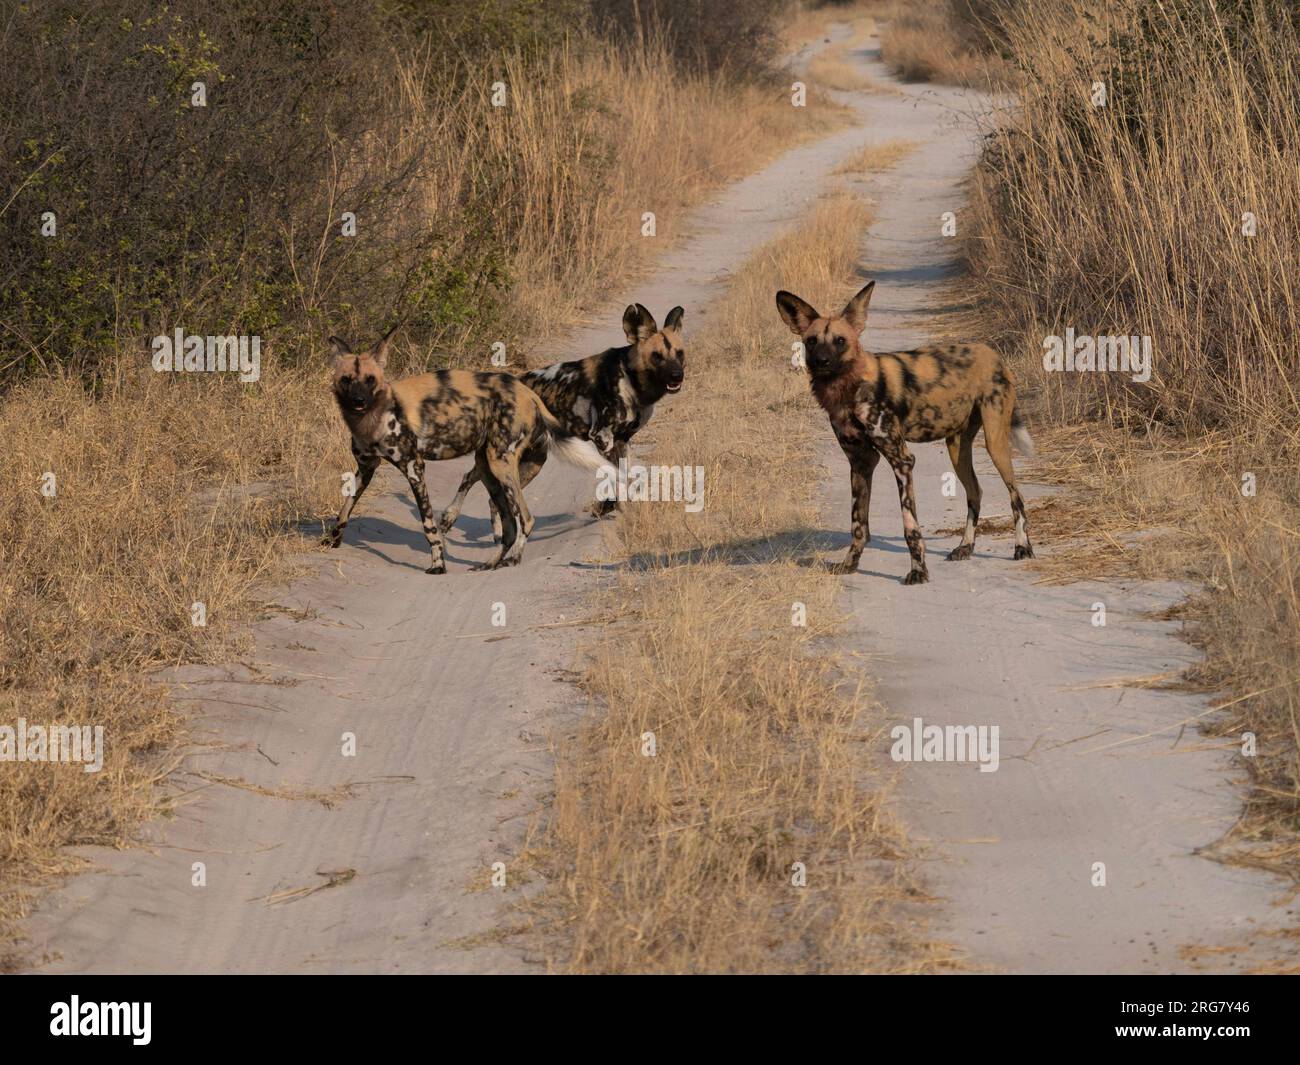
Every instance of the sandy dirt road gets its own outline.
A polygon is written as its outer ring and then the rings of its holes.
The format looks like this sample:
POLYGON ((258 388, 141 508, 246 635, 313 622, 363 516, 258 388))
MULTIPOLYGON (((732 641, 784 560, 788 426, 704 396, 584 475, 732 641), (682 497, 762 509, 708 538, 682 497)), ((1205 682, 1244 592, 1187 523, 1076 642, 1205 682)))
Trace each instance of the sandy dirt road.
MULTIPOLYGON (((257 626, 255 655, 229 667, 184 670, 173 679, 196 716, 197 746, 175 779, 187 793, 175 816, 150 827, 144 848, 87 851, 98 870, 72 879, 45 901, 26 929, 37 972, 542 972, 508 937, 510 897, 530 889, 509 865, 551 777, 548 737, 565 732, 584 707, 564 678, 582 644, 582 629, 572 626, 599 575, 603 530, 585 512, 591 477, 553 461, 529 491, 537 526, 520 567, 497 573, 466 572, 491 551, 484 493, 476 490, 449 541, 449 574, 426 577, 424 537, 403 480, 388 470, 374 482, 338 553, 312 557, 310 576, 273 596, 284 609, 257 626), (489 888, 492 863, 506 862, 507 889, 489 888), (356 756, 342 756, 346 733, 356 736, 356 756)), ((1221 752, 1180 753, 1176 723, 1204 709, 1197 700, 1131 689, 1065 690, 1078 684, 1175 668, 1189 655, 1165 625, 1138 621, 1140 611, 1173 599, 1176 589, 1113 585, 1044 589, 1012 562, 1006 538, 983 538, 975 561, 945 564, 945 542, 930 536, 932 584, 908 589, 896 583, 907 565, 892 478, 883 473, 873 504, 874 539, 845 590, 856 620, 845 645, 872 655, 881 698, 898 719, 1000 725, 1003 763, 995 774, 966 765, 913 765, 902 773, 903 816, 931 846, 927 869, 942 904, 937 933, 967 949, 973 964, 1011 971, 1137 971, 1181 968, 1179 945, 1240 939, 1273 920, 1271 882, 1191 856, 1229 823, 1237 808, 1221 752), (1105 600, 1111 624, 1092 628, 1089 605, 1105 600), (1090 887, 1092 862, 1107 862, 1109 887, 1090 887), (1094 750, 1163 729, 1153 739, 1094 750)), ((958 184, 975 150, 960 114, 980 102, 954 90, 905 87, 902 95, 842 93, 865 123, 792 151, 695 212, 651 274, 595 312, 590 325, 533 354, 574 358, 621 341, 621 309, 636 299, 661 318, 674 303, 686 306, 687 339, 748 253, 796 219, 829 184, 826 174, 861 145, 901 135, 921 145, 891 176, 873 182, 880 218, 867 237, 864 273, 879 280, 866 340, 880 350, 922 342, 953 253, 938 237, 938 214, 960 207, 958 184)), ((926 531, 960 523, 962 502, 940 496, 941 447, 918 447, 917 500, 926 531)), ((826 529, 847 530, 847 470, 826 429, 826 529)), ((429 463, 428 482, 435 508, 450 498, 466 462, 429 463)), ((986 516, 1006 513, 1006 499, 980 450, 986 516)), ((868 50, 852 57, 879 82, 892 80, 868 50)))
MULTIPOLYGON (((965 493, 944 496, 944 476, 953 469, 941 443, 913 445, 915 490, 932 582, 913 588, 899 584, 909 567, 894 479, 884 462, 877 468, 871 505, 872 539, 846 589, 854 620, 845 645, 868 655, 878 694, 897 723, 999 727, 1001 762, 996 772, 980 772, 976 765, 917 761, 901 768, 899 804, 916 840, 930 843, 925 875, 944 910, 935 932, 963 949, 974 967, 1015 973, 1241 971, 1284 952, 1266 933, 1296 918, 1275 905, 1283 885, 1262 873, 1224 866, 1193 854, 1229 830, 1241 809, 1228 750, 1209 748, 1194 726, 1210 700, 1164 691, 1101 684, 1113 679, 1176 672, 1194 660, 1195 652, 1176 637, 1177 624, 1143 618, 1181 599, 1186 590, 1171 585, 1123 581, 1040 586, 1026 563, 1012 563, 1012 536, 980 536, 974 560, 948 563, 944 557, 960 538, 933 535, 965 524, 965 493), (1093 886, 1094 863, 1105 863, 1106 886, 1093 886), (1196 956, 1200 946, 1229 947, 1231 952, 1196 956), (1105 604, 1106 625, 1093 625, 1096 603, 1105 604)), ((904 136, 920 145, 898 168, 871 181, 877 216, 866 238, 862 277, 877 279, 863 345, 876 352, 912 348, 933 340, 926 328, 950 300, 945 282, 956 270, 954 242, 941 237, 941 215, 961 209, 962 187, 977 148, 970 116, 982 108, 979 98, 953 89, 908 85, 904 97, 872 96, 866 122, 880 136, 904 136)), ((823 514, 848 544, 850 501, 848 466, 827 428, 823 514)), ((984 519, 1009 516, 1008 496, 981 443, 975 449, 984 519)), ((876 80, 891 80, 873 48, 856 55, 876 80)), ((1046 491, 1021 478, 1022 491, 1030 501, 1046 491)))
MULTIPOLYGON (((175 779, 188 792, 175 817, 149 827, 146 847, 120 852, 86 849, 99 870, 73 879, 47 899, 26 927, 36 970, 50 972, 538 972, 541 966, 498 938, 511 923, 506 904, 523 879, 511 880, 509 863, 551 781, 548 739, 572 724, 582 705, 563 677, 582 638, 572 623, 598 575, 603 532, 584 511, 595 487, 592 476, 552 460, 528 492, 537 524, 520 567, 493 573, 467 572, 492 552, 485 494, 476 489, 448 540, 449 574, 425 576, 426 544, 405 482, 385 466, 361 503, 339 551, 311 559, 311 575, 273 597, 285 609, 257 627, 253 660, 221 669, 186 669, 174 678, 196 717, 200 747, 175 779), (492 864, 506 862, 506 890, 489 888, 492 864), (342 756, 346 732, 356 736, 356 756, 342 756), (196 861, 205 865, 206 887, 194 886, 196 861), (504 607, 505 626, 491 623, 504 607)), ((622 309, 635 299, 662 319, 674 304, 685 305, 687 342, 736 265, 808 208, 836 163, 875 137, 862 125, 795 149, 690 214, 681 231, 690 235, 662 256, 648 277, 594 312, 591 325, 533 352, 533 357, 577 358, 621 342, 622 309)), ((468 461, 429 463, 426 476, 435 509, 446 505, 468 461)))

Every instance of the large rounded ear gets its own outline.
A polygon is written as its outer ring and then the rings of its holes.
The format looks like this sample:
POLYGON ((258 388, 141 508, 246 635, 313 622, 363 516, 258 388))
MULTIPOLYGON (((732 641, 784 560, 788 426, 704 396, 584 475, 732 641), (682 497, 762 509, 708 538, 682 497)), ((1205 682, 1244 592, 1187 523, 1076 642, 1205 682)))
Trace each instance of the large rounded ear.
POLYGON ((867 310, 874 288, 874 279, 861 289, 846 305, 841 316, 846 319, 856 335, 861 333, 865 327, 867 319, 867 310))
POLYGON ((638 303, 628 306, 623 317, 623 327, 627 338, 630 344, 634 344, 651 336, 659 330, 653 317, 646 308, 638 303))
POLYGON ((347 341, 339 337, 331 335, 329 338, 330 352, 331 357, 336 357, 351 354, 351 349, 347 341))
POLYGON ((680 332, 684 313, 684 309, 680 306, 676 306, 668 313, 663 326, 663 331, 676 331, 680 332))
POLYGON ((795 335, 802 337, 814 320, 820 317, 819 313, 808 303, 792 293, 783 290, 776 293, 776 304, 781 317, 795 335))
POLYGON ((373 359, 378 363, 381 368, 386 366, 386 361, 391 340, 401 327, 402 322, 391 328, 379 342, 371 354, 373 359))

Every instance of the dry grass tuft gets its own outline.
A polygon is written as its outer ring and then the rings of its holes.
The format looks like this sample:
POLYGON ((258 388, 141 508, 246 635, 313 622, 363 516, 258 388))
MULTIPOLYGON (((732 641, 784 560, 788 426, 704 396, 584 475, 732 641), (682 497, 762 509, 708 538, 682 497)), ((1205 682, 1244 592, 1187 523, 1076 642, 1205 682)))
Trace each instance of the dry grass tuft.
POLYGON ((617 550, 628 566, 607 593, 611 610, 636 604, 634 619, 616 626, 593 647, 584 685, 601 707, 560 755, 555 804, 546 840, 568 969, 601 972, 905 971, 936 967, 952 959, 924 941, 909 903, 920 899, 903 866, 904 841, 886 806, 889 778, 879 743, 883 720, 865 695, 862 678, 822 646, 839 627, 838 578, 801 562, 820 545, 814 475, 771 477, 765 471, 813 465, 813 435, 823 432, 802 374, 792 372, 787 334, 772 306, 773 293, 782 286, 825 291, 851 275, 868 212, 855 200, 839 197, 823 202, 795 232, 762 248, 740 271, 703 335, 691 338, 687 388, 657 415, 648 462, 705 467, 704 511, 688 515, 678 503, 629 504, 619 523, 617 550), (806 888, 791 884, 798 861, 809 871, 806 888), (806 610, 806 628, 791 624, 798 603, 806 610), (641 753, 652 732, 657 754, 641 753))
POLYGON ((184 661, 217 662, 240 652, 243 627, 255 609, 253 588, 285 572, 283 557, 302 543, 292 524, 325 499, 319 431, 325 396, 307 388, 300 375, 267 375, 256 389, 226 381, 175 381, 138 368, 105 385, 97 396, 70 379, 28 383, 10 394, 0 411, 0 430, 11 453, 0 479, 0 724, 103 726, 105 752, 103 770, 92 774, 73 764, 5 762, 0 781, 0 920, 23 913, 29 885, 43 874, 72 867, 57 848, 71 844, 119 845, 137 822, 167 798, 156 787, 174 764, 182 723, 164 688, 148 680, 149 672, 184 661), (192 604, 204 603, 206 626, 192 624, 192 604), (46 472, 54 475, 55 496, 40 492, 46 472))
POLYGON ((808 75, 813 82, 824 88, 842 91, 860 91, 874 88, 874 82, 848 61, 846 46, 841 45, 829 48, 816 55, 808 64, 808 75))
POLYGON ((850 156, 834 170, 834 174, 862 174, 878 172, 892 168, 917 147, 916 142, 900 138, 895 138, 865 146, 850 156))
POLYGON ((1191 679, 1228 692, 1219 735, 1256 734, 1260 752, 1244 760, 1255 780, 1245 816, 1220 853, 1300 878, 1300 551, 1300 408, 1295 337, 1300 329, 1300 246, 1295 239, 1300 211, 1300 40, 1290 7, 1270 0, 1226 5, 1197 0, 1171 7, 1128 0, 1111 4, 1099 23, 1092 4, 1056 0, 1048 5, 1003 6, 1000 23, 1013 59, 1026 73, 1014 122, 995 132, 977 176, 968 230, 977 297, 1033 396, 1034 418, 1063 428, 1043 449, 1060 482, 1074 486, 1074 506, 1085 505, 1107 542, 1092 557, 1084 546, 1051 562, 1048 578, 1112 571, 1189 579, 1204 588, 1183 611, 1207 658, 1191 679), (1153 373, 1145 384, 1120 373, 1045 373, 1041 363, 1045 336, 1062 336, 1068 326, 1080 333, 1152 337, 1153 373), (1105 107, 1090 102, 1096 80, 1109 89, 1105 107), (1246 211, 1257 218, 1253 236, 1243 231, 1246 211), (1165 535, 1136 535, 1150 529, 1176 530, 1165 535))
POLYGON ((998 58, 977 48, 954 15, 953 6, 971 6, 968 1, 965 5, 954 5, 951 0, 894 0, 882 17, 885 21, 881 36, 881 52, 884 62, 903 80, 911 82, 937 82, 992 90, 1010 83, 1010 71, 998 58))

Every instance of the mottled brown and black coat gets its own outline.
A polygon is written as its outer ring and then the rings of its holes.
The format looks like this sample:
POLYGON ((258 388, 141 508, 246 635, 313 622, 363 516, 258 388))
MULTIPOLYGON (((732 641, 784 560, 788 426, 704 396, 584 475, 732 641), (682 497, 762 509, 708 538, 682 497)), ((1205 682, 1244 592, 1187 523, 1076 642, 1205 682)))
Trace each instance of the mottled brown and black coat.
MULTIPOLYGON (((650 421, 655 405, 667 395, 680 391, 684 377, 685 352, 682 334, 683 309, 677 306, 668 313, 662 331, 646 307, 636 303, 626 308, 622 323, 629 345, 612 348, 583 359, 557 363, 522 375, 522 379, 540 398, 561 427, 557 435, 591 443, 609 463, 616 467, 626 455, 633 436, 650 421)), ((449 530, 457 518, 466 495, 479 478, 477 468, 467 473, 441 521, 443 532, 449 530)), ((617 506, 611 500, 597 504, 597 513, 605 513, 617 506)), ((524 472, 524 486, 540 469, 540 464, 524 472)), ((497 521, 494 503, 492 520, 497 521)))
POLYGON ((967 494, 967 522, 961 543, 947 556, 952 561, 972 556, 982 494, 972 462, 972 442, 982 425, 986 448, 1009 492, 1015 523, 1015 560, 1034 556, 1026 528, 1024 503, 1015 481, 1011 455, 1011 442, 1032 455, 1032 443, 1017 414, 1015 385, 999 354, 984 344, 937 345, 909 351, 872 353, 862 350, 859 340, 874 285, 871 281, 850 301, 839 316, 823 317, 809 304, 785 290, 776 294, 778 313, 803 343, 812 392, 829 417, 835 435, 850 464, 852 499, 852 542, 838 572, 854 573, 869 535, 868 518, 872 473, 882 455, 891 467, 897 480, 905 537, 912 560, 905 584, 928 581, 924 544, 916 514, 912 475, 914 460, 907 444, 945 440, 955 469, 967 494))
MULTIPOLYGON (((358 465, 355 485, 326 541, 337 548, 352 511, 382 460, 394 464, 406 477, 418 506, 431 555, 428 573, 446 572, 443 541, 431 510, 424 478, 424 460, 443 460, 474 453, 476 475, 485 482, 502 524, 501 551, 493 561, 472 568, 489 569, 518 563, 534 523, 521 489, 545 460, 553 435, 562 429, 535 394, 511 374, 445 370, 389 381, 384 376, 391 331, 372 352, 353 353, 346 342, 331 336, 333 359, 333 392, 352 439, 352 451, 358 465)), ((601 461, 593 451, 589 457, 569 453, 566 457, 593 468, 601 461)))

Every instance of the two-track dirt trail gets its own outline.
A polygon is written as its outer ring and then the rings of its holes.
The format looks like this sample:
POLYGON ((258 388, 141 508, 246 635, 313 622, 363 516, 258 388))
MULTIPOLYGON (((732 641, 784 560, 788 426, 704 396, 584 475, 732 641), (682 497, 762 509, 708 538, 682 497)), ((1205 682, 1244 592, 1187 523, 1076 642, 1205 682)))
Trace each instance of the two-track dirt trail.
MULTIPOLYGON (((87 851, 101 870, 75 878, 47 899, 26 928, 37 970, 64 972, 286 972, 539 971, 497 936, 510 921, 505 905, 527 874, 509 868, 533 811, 552 781, 548 737, 564 731, 581 707, 561 674, 573 664, 581 631, 570 626, 599 571, 583 563, 601 554, 601 526, 585 514, 595 480, 553 459, 528 492, 537 523, 520 567, 488 574, 467 571, 492 551, 484 492, 477 488, 448 540, 449 574, 428 577, 425 540, 405 482, 391 469, 377 475, 337 552, 312 557, 312 575, 275 595, 283 610, 257 627, 252 659, 226 668, 185 669, 174 680, 196 716, 198 737, 212 744, 191 753, 176 780, 190 791, 173 819, 151 826, 149 849, 87 851), (507 889, 489 887, 493 864, 506 862, 507 889), (355 756, 341 752, 354 736, 355 756)), ((800 215, 828 183, 833 166, 876 136, 862 125, 793 150, 689 216, 685 240, 665 254, 649 277, 609 301, 585 328, 533 355, 575 359, 622 341, 623 307, 639 300, 661 319, 674 304, 685 306, 687 339, 748 253, 800 215)), ((435 509, 446 504, 468 462, 429 463, 426 476, 435 509)))
MULTIPOLYGON (((1002 761, 996 772, 980 772, 974 763, 915 762, 901 767, 899 802, 916 839, 931 843, 926 878, 944 908, 934 933, 965 949, 973 965, 998 971, 1095 973, 1246 970, 1254 957, 1277 958, 1284 950, 1262 933, 1285 924, 1288 914, 1274 905, 1283 885, 1258 872, 1224 866, 1193 854, 1231 828, 1241 806, 1231 781, 1230 752, 1200 739, 1194 726, 1210 700, 1105 682, 1175 672, 1196 657, 1171 624, 1143 617, 1181 599, 1186 588, 1133 581, 1040 586, 1027 562, 1013 563, 1011 535, 980 536, 973 560, 948 563, 944 557, 960 538, 934 535, 965 524, 965 495, 944 496, 944 475, 952 470, 944 443, 913 445, 918 516, 926 537, 931 583, 911 588, 899 584, 909 567, 894 479, 883 461, 875 474, 870 519, 872 540, 846 587, 854 619, 846 644, 872 657, 868 669, 891 716, 901 724, 998 726, 1002 761), (1230 949, 1197 960, 1196 946, 1230 949), (1104 863, 1105 886, 1094 886, 1095 863, 1104 863), (1104 604, 1106 625, 1093 625, 1097 603, 1104 604)), ((979 96, 954 89, 907 85, 902 96, 871 96, 865 120, 880 138, 903 136, 919 145, 899 167, 870 183, 876 204, 861 274, 877 281, 863 340, 868 351, 914 348, 935 339, 926 330, 951 296, 944 284, 956 269, 955 243, 940 235, 944 212, 960 213, 963 181, 978 151, 974 124, 961 118, 985 106, 979 96)), ((824 521, 848 540, 850 500, 848 466, 827 429, 824 521)), ((1009 516, 1007 492, 983 449, 982 434, 975 451, 984 520, 1009 516)), ((854 55, 877 81, 893 81, 872 47, 854 55)), ((1022 490, 1030 501, 1044 492, 1021 477, 1022 490)))
MULTIPOLYGON (((491 574, 466 571, 492 551, 484 492, 476 490, 448 542, 449 574, 425 576, 426 547, 406 484, 391 470, 377 477, 337 552, 312 557, 310 576, 275 596, 283 608, 255 629, 256 652, 237 666, 185 670, 174 679, 195 714, 200 742, 176 779, 189 792, 174 817, 151 827, 149 848, 89 852, 99 867, 52 894, 27 926, 37 970, 69 972, 293 972, 538 971, 501 932, 511 921, 505 902, 528 888, 526 871, 510 868, 533 810, 551 785, 548 737, 566 731, 582 708, 561 674, 573 664, 582 629, 571 627, 601 570, 583 563, 601 554, 602 530, 586 513, 592 479, 553 460, 528 492, 537 525, 519 568, 491 574), (493 862, 506 863, 507 889, 489 887, 493 862)), ((901 768, 903 818, 931 845, 930 883, 941 900, 936 934, 965 947, 974 963, 1011 971, 1141 971, 1185 968, 1181 945, 1234 945, 1273 921, 1270 881, 1192 855, 1228 826, 1237 808, 1224 752, 1207 750, 1179 724, 1204 710, 1204 701, 1147 690, 1079 686, 1178 668, 1190 654, 1165 624, 1141 620, 1141 612, 1174 599, 1176 588, 1118 584, 1039 587, 1003 537, 982 537, 974 561, 947 564, 934 530, 962 523, 963 501, 940 494, 948 459, 940 444, 916 447, 918 515, 929 537, 932 584, 902 588, 907 561, 893 480, 881 466, 873 502, 873 540, 845 591, 855 616, 844 643, 871 656, 881 699, 899 721, 1000 726, 1001 766, 992 774, 968 765, 924 763, 901 768), (1108 626, 1092 626, 1092 603, 1106 603, 1108 626), (1108 886, 1092 887, 1093 863, 1105 862, 1108 886)), ((959 90, 906 86, 894 93, 840 93, 864 124, 794 150, 694 213, 650 277, 612 298, 587 327, 536 355, 575 358, 621 341, 621 309, 635 299, 661 317, 676 303, 685 306, 687 341, 744 257, 799 216, 832 181, 830 171, 862 145, 901 136, 920 145, 892 174, 871 183, 879 201, 863 271, 878 282, 866 335, 867 347, 885 350, 923 343, 955 251, 939 236, 940 214, 961 208, 960 184, 976 148, 962 113, 983 103, 959 90)), ((849 498, 846 464, 825 428, 825 528, 847 534, 849 498)), ((429 492, 436 508, 450 499, 466 462, 429 463, 429 492)), ((980 448, 977 459, 987 518, 1007 513, 1005 493, 980 448)), ((849 57, 878 82, 893 81, 868 48, 849 57)))

